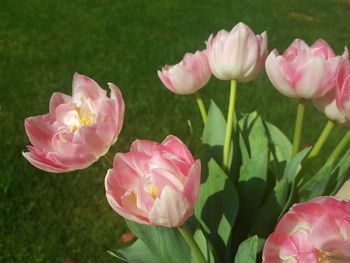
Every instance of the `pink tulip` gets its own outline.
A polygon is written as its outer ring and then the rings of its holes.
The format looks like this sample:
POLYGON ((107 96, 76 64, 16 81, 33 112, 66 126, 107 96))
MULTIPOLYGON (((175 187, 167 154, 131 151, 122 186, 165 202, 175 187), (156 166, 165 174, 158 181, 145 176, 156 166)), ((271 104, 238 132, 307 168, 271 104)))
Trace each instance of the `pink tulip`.
POLYGON ((345 117, 343 113, 339 110, 336 104, 336 91, 337 90, 333 89, 327 93, 323 96, 321 98, 313 99, 313 103, 316 108, 321 112, 326 115, 327 118, 339 124, 343 124, 348 122, 345 117))
POLYGON ((308 202, 296 204, 282 217, 275 230, 268 238, 265 244, 263 252, 263 263, 325 263, 350 262, 350 201, 345 201, 332 197, 319 197, 308 202))
POLYGON ((218 79, 225 80, 236 80, 242 82, 247 82, 257 77, 265 61, 267 53, 267 35, 265 31, 260 35, 255 35, 253 31, 244 23, 238 23, 229 33, 225 30, 220 30, 215 36, 211 35, 206 43, 207 45, 207 53, 210 66, 213 73, 218 79))
POLYGON ((61 93, 54 93, 51 98, 50 103, 50 112, 47 114, 26 118, 25 123, 25 128, 30 141, 33 146, 28 146, 29 152, 23 153, 24 157, 33 165, 40 169, 50 172, 66 172, 86 168, 107 152, 110 146, 115 143, 122 127, 124 116, 124 102, 120 90, 112 83, 108 84, 111 91, 111 98, 108 98, 105 91, 93 80, 85 76, 75 73, 73 77, 73 93, 72 97, 61 93))
POLYGON ((197 51, 195 54, 187 53, 181 62, 175 65, 171 66, 166 65, 162 69, 162 71, 158 70, 158 75, 161 80, 166 87, 173 92, 177 94, 192 94, 207 84, 211 76, 211 73, 205 51, 197 51))
MULTIPOLYGON (((319 98, 323 96, 335 86, 336 75, 341 59, 341 57, 335 55, 332 49, 324 40, 321 39, 317 40, 310 48, 303 40, 297 39, 284 51, 283 55, 279 55, 276 49, 271 52, 267 58, 265 64, 266 72, 270 80, 276 89, 284 95, 289 97, 310 99, 319 98)), ((347 56, 347 49, 345 49, 343 56, 347 56)))
POLYGON ((130 148, 130 152, 117 154, 114 159, 113 168, 109 170, 105 179, 106 196, 111 207, 120 215, 130 220, 143 224, 158 225, 170 227, 176 227, 182 225, 194 212, 194 205, 197 201, 199 190, 201 165, 199 160, 194 160, 191 154, 184 144, 176 136, 168 136, 161 144, 152 141, 144 140, 137 140, 133 142, 130 148))
POLYGON ((348 59, 344 59, 341 63, 338 73, 337 77, 336 90, 336 103, 340 111, 345 115, 348 120, 350 120, 350 62, 348 59))

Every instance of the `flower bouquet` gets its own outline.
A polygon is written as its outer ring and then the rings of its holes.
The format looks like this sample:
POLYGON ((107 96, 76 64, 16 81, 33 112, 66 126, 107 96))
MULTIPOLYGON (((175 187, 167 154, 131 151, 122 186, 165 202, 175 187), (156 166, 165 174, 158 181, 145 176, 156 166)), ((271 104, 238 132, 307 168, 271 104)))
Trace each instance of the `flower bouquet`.
POLYGON ((267 33, 257 35, 245 24, 239 23, 229 32, 222 30, 208 38, 205 50, 186 54, 181 62, 172 66, 166 66, 158 71, 159 78, 168 89, 177 94, 195 94, 203 122, 202 144, 199 159, 194 158, 187 146, 176 136, 170 135, 160 143, 147 140, 136 140, 131 144, 129 152, 112 155, 108 150, 117 140, 123 124, 125 107, 121 92, 117 86, 109 82, 110 96, 91 78, 75 73, 73 77, 73 89, 72 96, 60 93, 52 94, 49 114, 26 118, 25 126, 31 145, 23 155, 33 165, 48 172, 60 173, 86 168, 103 156, 112 164, 105 178, 106 196, 109 204, 118 214, 126 219, 126 224, 138 239, 129 247, 107 251, 112 255, 122 260, 137 263, 231 262, 240 263, 283 263, 350 262, 350 202, 335 196, 349 177, 350 151, 346 149, 350 139, 350 132, 346 133, 319 168, 317 159, 331 131, 336 127, 346 127, 350 119, 350 64, 347 47, 341 56, 336 56, 331 47, 323 40, 317 40, 311 47, 298 38, 280 55, 276 49, 267 54, 267 33), (264 65, 272 85, 283 95, 299 100, 292 143, 277 127, 265 120, 256 112, 242 114, 235 111, 236 87, 255 79, 264 65), (309 100, 329 119, 315 144, 300 149, 305 103, 309 100), (229 103, 226 118, 214 101, 205 106, 198 91, 208 83, 212 73, 217 79, 230 81, 229 103))

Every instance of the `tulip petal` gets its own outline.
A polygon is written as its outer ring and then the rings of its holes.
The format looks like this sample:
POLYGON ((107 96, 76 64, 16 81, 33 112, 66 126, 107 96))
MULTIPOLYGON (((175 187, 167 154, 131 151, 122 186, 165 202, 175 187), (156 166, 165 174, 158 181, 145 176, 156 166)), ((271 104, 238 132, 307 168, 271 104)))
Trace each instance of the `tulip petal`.
POLYGON ((295 85, 295 91, 297 95, 303 98, 310 99, 320 97, 324 95, 331 87, 329 87, 327 91, 323 85, 325 78, 326 73, 325 68, 326 66, 324 60, 320 57, 312 57, 305 65, 298 70, 296 78, 297 80, 294 85, 295 85))
POLYGON ((165 186, 159 198, 155 200, 154 205, 149 215, 150 225, 161 225, 169 227, 176 227, 182 225, 193 213, 193 206, 191 206, 186 198, 180 193, 168 186, 165 186))
POLYGON ((97 108, 101 100, 105 98, 106 96, 106 91, 99 86, 94 80, 86 76, 76 73, 75 73, 73 77, 73 81, 72 85, 73 89, 73 94, 72 96, 74 104, 75 102, 78 106, 81 102, 82 96, 83 96, 91 100, 95 107, 97 108))
POLYGON ((49 112, 48 114, 31 117, 25 119, 25 126, 26 132, 32 145, 39 148, 48 150, 52 149, 51 141, 52 137, 56 134, 57 130, 54 124, 56 120, 55 115, 49 112))
POLYGON ((200 160, 196 160, 194 164, 192 166, 188 174, 188 177, 187 182, 185 185, 183 193, 190 203, 194 205, 197 201, 200 188, 201 168, 201 164, 200 160))
POLYGON ((59 92, 55 92, 51 97, 50 102, 50 113, 54 113, 57 107, 61 104, 71 103, 72 99, 72 97, 68 95, 59 92))
POLYGON ((194 162, 192 155, 188 149, 183 143, 183 142, 176 137, 177 136, 170 135, 165 138, 165 140, 161 143, 166 147, 167 147, 169 152, 173 153, 187 162, 192 165, 194 162))
POLYGON ((277 50, 273 50, 269 55, 266 60, 265 66, 266 72, 271 82, 276 89, 284 95, 286 96, 295 98, 298 97, 293 88, 287 75, 283 72, 281 67, 280 66, 281 61, 285 58, 278 56, 277 50))

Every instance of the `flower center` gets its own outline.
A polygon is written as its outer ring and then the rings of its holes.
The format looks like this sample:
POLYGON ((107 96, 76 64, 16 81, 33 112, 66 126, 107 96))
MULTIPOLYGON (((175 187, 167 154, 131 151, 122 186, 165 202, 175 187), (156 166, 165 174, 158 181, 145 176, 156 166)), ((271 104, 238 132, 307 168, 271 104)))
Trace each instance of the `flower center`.
POLYGON ((82 112, 81 107, 75 107, 74 109, 76 113, 77 117, 77 121, 72 125, 70 129, 74 132, 80 127, 86 125, 92 125, 94 122, 94 113, 90 111, 86 112, 82 112))
POLYGON ((329 262, 336 263, 349 262, 349 258, 345 257, 340 251, 331 251, 321 250, 322 249, 318 250, 318 262, 321 263, 331 263, 329 262))
POLYGON ((156 195, 157 197, 156 193, 157 187, 155 186, 151 186, 150 193, 149 193, 152 198, 155 199, 156 199, 156 195))

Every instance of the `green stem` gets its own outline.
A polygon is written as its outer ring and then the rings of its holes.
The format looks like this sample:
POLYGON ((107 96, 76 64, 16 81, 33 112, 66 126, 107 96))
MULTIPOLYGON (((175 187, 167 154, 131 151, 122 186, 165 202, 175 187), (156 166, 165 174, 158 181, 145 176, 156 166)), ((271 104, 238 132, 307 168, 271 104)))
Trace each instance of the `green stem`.
POLYGON ((301 100, 300 98, 297 110, 297 115, 296 119, 295 126, 293 141, 292 156, 295 156, 299 150, 301 138, 301 133, 302 129, 303 119, 305 107, 305 102, 302 98, 301 100))
POLYGON ((199 92, 198 90, 195 94, 196 100, 202 117, 204 125, 205 124, 207 123, 207 115, 203 101, 199 92))
POLYGON ((226 170, 228 168, 229 154, 232 134, 233 124, 234 110, 235 106, 236 88, 236 82, 235 80, 231 80, 230 93, 229 103, 227 120, 226 127, 225 139, 224 143, 223 156, 223 166, 226 170))
POLYGON ((329 120, 325 126, 315 145, 313 147, 308 157, 308 159, 317 156, 319 152, 323 146, 329 135, 333 129, 335 125, 334 122, 329 120))
POLYGON ((109 152, 107 152, 104 156, 104 157, 113 167, 113 159, 114 159, 113 155, 109 152))
POLYGON ((198 260, 198 262, 203 263, 207 263, 206 259, 205 258, 193 237, 188 230, 185 225, 178 227, 178 229, 181 234, 184 238, 189 246, 196 256, 198 260))
POLYGON ((348 131, 336 147, 326 162, 326 164, 332 163, 336 160, 347 145, 350 141, 350 131, 348 131))

